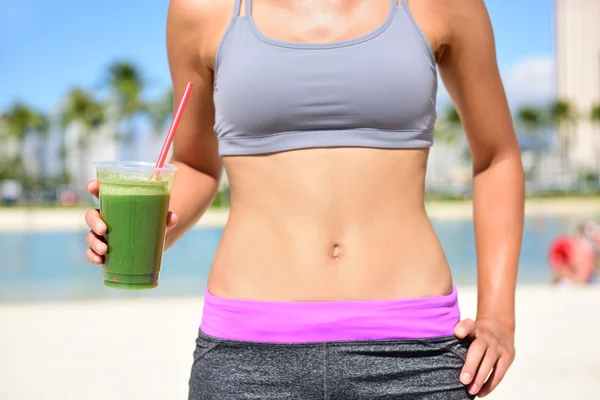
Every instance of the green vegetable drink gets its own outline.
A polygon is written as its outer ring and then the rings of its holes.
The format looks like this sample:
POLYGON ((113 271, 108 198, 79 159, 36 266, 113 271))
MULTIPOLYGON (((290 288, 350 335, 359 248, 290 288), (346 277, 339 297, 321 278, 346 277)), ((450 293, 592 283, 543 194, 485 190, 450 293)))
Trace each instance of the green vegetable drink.
POLYGON ((107 227, 106 240, 109 248, 103 266, 105 286, 121 289, 146 289, 156 287, 161 266, 171 185, 176 167, 168 164, 158 170, 151 163, 123 162, 104 162, 95 164, 100 184, 99 188, 100 214, 107 227))

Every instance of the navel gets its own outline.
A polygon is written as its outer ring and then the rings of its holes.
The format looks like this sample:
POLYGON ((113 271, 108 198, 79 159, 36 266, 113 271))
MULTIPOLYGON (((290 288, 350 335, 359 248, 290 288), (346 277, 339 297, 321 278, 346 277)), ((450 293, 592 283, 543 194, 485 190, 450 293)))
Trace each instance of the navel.
POLYGON ((341 245, 336 243, 332 246, 331 257, 335 260, 339 259, 342 257, 343 249, 341 245))

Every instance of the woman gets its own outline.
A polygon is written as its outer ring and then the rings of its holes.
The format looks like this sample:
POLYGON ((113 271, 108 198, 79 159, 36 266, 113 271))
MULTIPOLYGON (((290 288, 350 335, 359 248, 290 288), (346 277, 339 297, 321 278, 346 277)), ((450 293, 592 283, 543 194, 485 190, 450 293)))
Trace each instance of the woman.
MULTIPOLYGON (((173 245, 200 217, 211 204, 223 164, 232 187, 230 215, 210 273, 190 384, 190 399, 323 399, 433 398, 461 400, 493 391, 514 359, 514 293, 523 222, 523 175, 520 154, 496 63, 492 29, 482 0, 368 0, 301 1, 297 0, 171 0, 167 26, 167 46, 176 99, 180 97, 187 81, 196 84, 176 137, 172 162, 180 167, 172 191, 167 248, 173 245), (435 117, 436 63, 461 116, 473 154, 475 228, 477 239, 479 291, 477 319, 460 321, 449 266, 424 209, 424 177, 435 117)), ((88 260, 100 265, 107 246, 100 239, 106 228, 94 209, 85 217, 92 230, 88 238, 88 260)), ((97 182, 90 182, 87 190, 97 194, 97 182)))

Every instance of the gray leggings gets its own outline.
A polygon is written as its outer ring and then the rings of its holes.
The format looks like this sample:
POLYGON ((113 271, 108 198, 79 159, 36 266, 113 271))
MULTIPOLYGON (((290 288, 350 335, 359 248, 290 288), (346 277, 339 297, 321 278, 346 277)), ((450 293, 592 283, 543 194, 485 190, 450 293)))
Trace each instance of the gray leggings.
POLYGON ((189 400, 288 399, 302 400, 423 399, 461 400, 473 398, 459 380, 459 374, 464 362, 469 343, 452 337, 425 339, 329 342, 301 344, 262 343, 226 340, 212 337, 200 332, 197 342, 189 385, 189 400))

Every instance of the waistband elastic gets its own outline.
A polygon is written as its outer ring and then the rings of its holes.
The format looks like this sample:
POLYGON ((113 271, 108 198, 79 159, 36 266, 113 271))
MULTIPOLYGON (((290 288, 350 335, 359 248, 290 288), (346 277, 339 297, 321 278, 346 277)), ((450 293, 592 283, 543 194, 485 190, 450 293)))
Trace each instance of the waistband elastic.
POLYGON ((299 343, 364 340, 417 339, 440 337, 453 335, 454 328, 460 319, 457 291, 454 286, 450 295, 396 300, 379 300, 324 302, 288 302, 232 299, 215 296, 206 291, 204 297, 204 306, 200 330, 208 335, 223 339, 256 342, 299 343))

